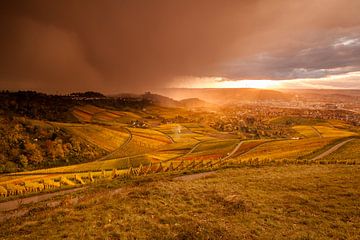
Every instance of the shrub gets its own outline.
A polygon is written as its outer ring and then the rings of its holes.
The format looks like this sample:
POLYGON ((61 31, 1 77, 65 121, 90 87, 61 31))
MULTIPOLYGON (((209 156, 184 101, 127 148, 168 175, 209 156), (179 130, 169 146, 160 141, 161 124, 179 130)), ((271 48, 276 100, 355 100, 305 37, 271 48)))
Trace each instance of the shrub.
POLYGON ((88 177, 91 183, 95 182, 94 181, 94 179, 92 173, 92 172, 89 172, 89 176, 88 177))
POLYGON ((2 186, 0 186, 0 196, 2 197, 6 197, 8 193, 8 191, 6 190, 7 189, 2 186))
POLYGON ((11 195, 24 194, 26 190, 24 187, 17 185, 11 184, 7 184, 6 189, 7 187, 8 195, 11 195))
POLYGON ((44 179, 43 182, 45 189, 48 188, 53 188, 60 187, 60 183, 58 182, 56 182, 51 179, 44 179))
POLYGON ((24 184, 27 191, 31 192, 35 192, 44 190, 45 188, 44 184, 42 184, 34 182, 25 182, 24 184))
POLYGON ((76 181, 83 185, 86 183, 82 180, 82 179, 80 175, 75 174, 74 178, 75 180, 76 181))

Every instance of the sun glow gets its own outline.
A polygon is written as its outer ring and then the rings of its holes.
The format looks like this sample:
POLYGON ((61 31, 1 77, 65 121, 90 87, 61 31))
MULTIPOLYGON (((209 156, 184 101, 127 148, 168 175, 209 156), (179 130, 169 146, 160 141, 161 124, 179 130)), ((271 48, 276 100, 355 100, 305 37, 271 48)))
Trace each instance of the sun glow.
POLYGON ((275 88, 278 86, 278 82, 277 81, 269 80, 241 80, 239 81, 224 81, 216 82, 214 87, 221 88, 262 88, 260 89, 269 88, 275 88))
POLYGON ((174 88, 248 88, 271 89, 312 89, 316 88, 321 89, 358 89, 358 81, 360 77, 360 71, 355 71, 342 74, 330 75, 324 77, 316 78, 291 79, 285 80, 241 80, 231 79, 220 77, 191 77, 193 76, 175 78, 167 87, 174 88))
POLYGON ((280 85, 279 81, 271 80, 235 80, 219 77, 181 77, 183 78, 178 78, 173 81, 169 86, 169 87, 192 88, 260 88, 264 89, 275 88, 279 87, 280 85))

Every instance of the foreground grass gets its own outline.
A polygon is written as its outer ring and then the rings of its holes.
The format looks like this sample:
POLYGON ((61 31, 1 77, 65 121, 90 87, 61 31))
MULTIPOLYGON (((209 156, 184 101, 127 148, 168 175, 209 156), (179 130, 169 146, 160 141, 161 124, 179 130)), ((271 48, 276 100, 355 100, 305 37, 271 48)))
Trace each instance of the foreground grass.
POLYGON ((158 175, 139 178, 128 181, 119 180, 94 186, 87 190, 78 203, 50 209, 39 207, 32 211, 27 216, 2 223, 0 229, 0 239, 7 239, 163 239, 356 239, 360 234, 360 167, 343 165, 313 165, 307 166, 291 165, 287 166, 252 168, 224 169, 204 179, 188 181, 177 181, 168 175, 158 175), (117 195, 110 195, 113 188, 123 187, 117 195))

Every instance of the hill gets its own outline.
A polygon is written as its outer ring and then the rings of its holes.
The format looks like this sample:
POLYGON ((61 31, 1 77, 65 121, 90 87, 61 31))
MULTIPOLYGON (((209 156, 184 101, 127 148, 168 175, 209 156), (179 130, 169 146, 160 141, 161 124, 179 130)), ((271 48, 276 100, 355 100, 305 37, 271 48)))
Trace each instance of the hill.
POLYGON ((214 107, 214 105, 202 100, 198 98, 189 98, 181 100, 179 102, 183 107, 190 108, 205 108, 214 107))
POLYGON ((285 101, 291 99, 291 95, 279 91, 262 89, 230 88, 217 89, 215 88, 200 89, 182 88, 170 88, 166 89, 156 90, 161 94, 176 99, 181 99, 192 98, 195 96, 198 98, 211 103, 221 104, 236 103, 244 102, 265 101, 270 101, 268 100, 277 101, 285 101))
POLYGON ((172 108, 177 107, 181 107, 182 105, 177 101, 171 98, 157 94, 149 93, 151 92, 147 92, 139 97, 146 100, 150 102, 152 104, 163 107, 170 107, 172 108))

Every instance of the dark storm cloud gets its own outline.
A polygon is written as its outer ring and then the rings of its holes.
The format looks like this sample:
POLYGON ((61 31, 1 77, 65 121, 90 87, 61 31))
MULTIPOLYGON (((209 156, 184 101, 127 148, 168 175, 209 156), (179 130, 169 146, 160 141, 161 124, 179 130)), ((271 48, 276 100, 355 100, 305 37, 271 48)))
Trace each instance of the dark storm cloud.
POLYGON ((353 28, 348 36, 343 33, 334 33, 334 36, 326 38, 326 42, 320 40, 308 43, 307 48, 290 51, 286 49, 267 53, 263 53, 253 56, 235 61, 224 65, 229 79, 274 79, 283 80, 301 78, 320 78, 328 76, 360 71, 360 28, 353 28))
POLYGON ((354 0, 285 1, 277 0, 256 1, 190 0, 172 1, 167 0, 79 1, 67 1, 26 1, 2 2, 0 8, 0 87, 12 89, 29 88, 45 91, 72 91, 93 89, 106 92, 141 91, 151 88, 164 86, 171 79, 178 76, 229 76, 240 79, 247 77, 281 78, 303 76, 303 70, 322 76, 321 69, 330 69, 340 71, 354 67, 359 55, 359 47, 352 44, 336 49, 331 45, 331 41, 349 36, 360 24, 360 1, 354 0), (263 60, 256 60, 256 56, 263 56, 263 60), (302 55, 305 48, 310 50, 302 55))
POLYGON ((16 37, 2 50, 3 58, 1 62, 0 83, 7 88, 33 89, 56 92, 57 91, 66 91, 69 86, 74 90, 80 90, 88 87, 88 89, 94 88, 100 84, 101 77, 91 65, 86 61, 82 47, 76 35, 52 25, 41 24, 30 19, 15 19, 13 26, 16 30, 16 37))

